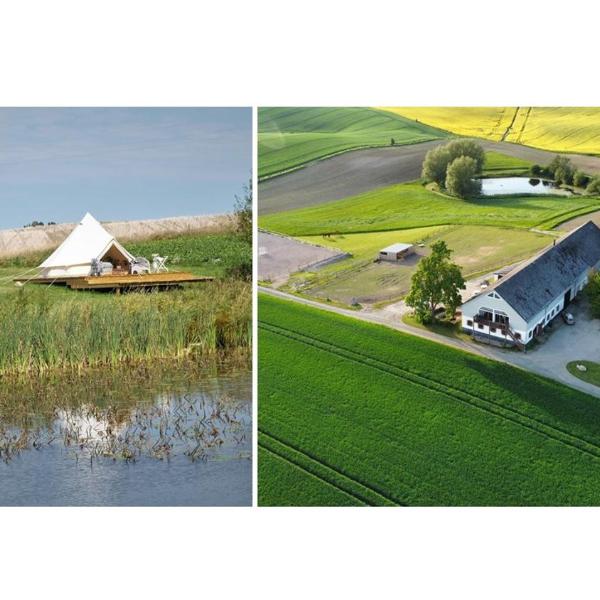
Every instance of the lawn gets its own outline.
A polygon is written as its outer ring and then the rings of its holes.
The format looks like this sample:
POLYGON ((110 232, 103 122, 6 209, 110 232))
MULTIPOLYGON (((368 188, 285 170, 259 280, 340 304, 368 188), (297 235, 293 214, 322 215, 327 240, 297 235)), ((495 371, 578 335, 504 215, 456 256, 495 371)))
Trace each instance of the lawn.
POLYGON ((39 286, 30 283, 18 289, 12 279, 40 262, 40 256, 27 256, 4 261, 0 271, 0 375, 15 374, 97 366, 140 363, 177 358, 212 358, 227 354, 249 355, 251 351, 251 284, 229 273, 237 274, 240 261, 251 261, 251 247, 233 234, 201 236, 182 236, 126 245, 133 254, 150 256, 152 252, 170 255, 172 268, 217 276, 216 282, 186 286, 182 289, 158 293, 130 293, 119 296, 100 292, 77 292, 61 286, 39 286))
POLYGON ((527 372, 379 326, 262 295, 259 299, 259 505, 333 505, 344 504, 465 506, 596 505, 600 503, 600 405, 594 397, 527 372))
POLYGON ((497 141, 502 140, 557 152, 572 152, 586 154, 600 154, 600 108, 596 107, 412 107, 405 108, 395 107, 384 109, 392 114, 399 115, 461 135, 480 137, 497 141))
POLYGON ((505 154, 492 151, 487 151, 485 155, 484 174, 496 176, 507 173, 523 174, 527 174, 532 165, 531 162, 516 157, 512 157, 505 154))
POLYGON ((419 257, 427 255, 432 242, 443 239, 453 251, 453 260, 462 267, 464 276, 469 277, 491 271, 527 258, 552 242, 550 236, 521 229, 484 226, 445 226, 360 234, 345 234, 330 237, 307 236, 300 239, 349 252, 352 257, 313 272, 301 272, 292 277, 288 287, 321 299, 328 299, 345 304, 389 302, 405 295, 410 288, 410 280, 417 266, 419 257), (426 247, 416 247, 416 255, 398 263, 373 263, 380 249, 397 242, 412 243, 424 243, 426 247))
POLYGON ((590 383, 599 387, 600 387, 600 363, 583 360, 569 362, 566 366, 567 370, 574 376, 585 382, 590 383), (587 371, 581 371, 577 369, 577 365, 582 365, 586 367, 587 371))
POLYGON ((522 196, 490 197, 471 200, 463 200, 431 191, 419 183, 405 183, 378 189, 352 197, 306 208, 265 215, 259 218, 259 226, 267 230, 297 236, 384 231, 422 227, 457 224, 486 225, 509 227, 536 227, 548 229, 568 219, 600 208, 600 199, 588 197, 522 196))
POLYGON ((446 137, 447 133, 423 124, 419 124, 400 116, 370 108, 318 108, 314 107, 296 108, 260 108, 258 113, 259 143, 259 179, 297 168, 309 162, 349 150, 360 148, 390 145, 392 137, 397 145, 414 143, 446 137))

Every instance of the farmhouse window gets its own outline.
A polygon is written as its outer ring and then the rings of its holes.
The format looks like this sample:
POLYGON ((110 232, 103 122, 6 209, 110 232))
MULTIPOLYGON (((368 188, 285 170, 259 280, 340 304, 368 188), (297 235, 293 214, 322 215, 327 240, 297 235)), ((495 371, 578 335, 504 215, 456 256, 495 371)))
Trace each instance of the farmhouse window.
POLYGON ((483 329, 485 327, 480 323, 478 323, 478 327, 479 329, 483 329))
POLYGON ((473 321, 471 320, 467 320, 467 326, 472 327, 473 325, 473 321))
POLYGON ((485 308, 480 308, 479 312, 479 316, 483 319, 489 321, 493 321, 493 312, 491 309, 485 308))
POLYGON ((500 311, 496 311, 494 320, 496 323, 503 324, 507 324, 508 322, 508 316, 504 313, 500 311))
POLYGON ((515 334, 515 338, 519 340, 521 339, 521 334, 517 332, 515 334))
POLYGON ((494 327, 490 327, 490 333, 496 333, 496 328, 494 327))

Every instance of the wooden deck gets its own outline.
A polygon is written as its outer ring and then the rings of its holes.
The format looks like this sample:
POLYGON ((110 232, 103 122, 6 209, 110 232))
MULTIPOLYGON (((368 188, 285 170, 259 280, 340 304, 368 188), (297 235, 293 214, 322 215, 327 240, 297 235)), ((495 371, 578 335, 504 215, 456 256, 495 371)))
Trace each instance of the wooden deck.
POLYGON ((161 289, 177 287, 185 283, 198 283, 214 281, 214 277, 197 276, 187 272, 166 272, 143 275, 113 275, 63 278, 59 279, 46 278, 20 279, 15 279, 15 283, 24 283, 44 285, 65 285, 74 290, 114 290, 153 289, 161 289))

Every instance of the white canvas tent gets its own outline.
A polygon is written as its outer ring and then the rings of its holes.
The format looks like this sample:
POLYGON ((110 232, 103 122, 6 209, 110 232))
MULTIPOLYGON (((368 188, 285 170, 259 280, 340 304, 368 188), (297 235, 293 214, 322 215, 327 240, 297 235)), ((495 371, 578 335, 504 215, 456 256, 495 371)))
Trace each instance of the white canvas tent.
POLYGON ((92 274, 92 260, 111 262, 115 267, 120 265, 125 268, 134 258, 91 214, 87 213, 82 220, 54 253, 45 260, 40 266, 41 272, 39 276, 43 278, 55 278, 84 277, 92 274))

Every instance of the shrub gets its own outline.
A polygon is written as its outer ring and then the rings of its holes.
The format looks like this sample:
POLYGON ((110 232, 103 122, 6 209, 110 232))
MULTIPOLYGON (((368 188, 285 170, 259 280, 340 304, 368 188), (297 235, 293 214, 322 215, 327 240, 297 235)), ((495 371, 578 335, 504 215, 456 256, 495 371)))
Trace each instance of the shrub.
POLYGON ((551 177, 559 184, 572 184, 575 170, 569 158, 559 155, 558 154, 548 166, 547 169, 551 177))
POLYGON ((476 160, 467 156, 461 156, 453 161, 448 167, 446 178, 446 189, 451 194, 463 198, 467 198, 477 195, 481 190, 481 181, 474 179, 478 172, 476 160))
POLYGON ((600 194, 600 176, 595 176, 597 177, 592 178, 589 183, 586 189, 586 192, 590 194, 600 194))
POLYGON ((577 187, 585 188, 587 185, 590 179, 584 172, 580 170, 576 170, 573 176, 573 184, 577 187))
POLYGON ((535 177, 538 177, 542 175, 543 170, 541 166, 537 164, 533 164, 530 169, 530 174, 535 177))

